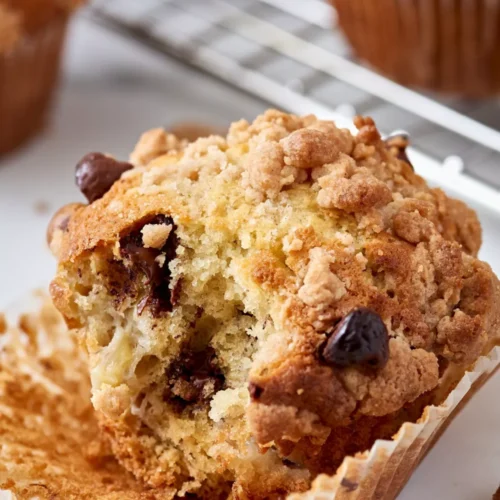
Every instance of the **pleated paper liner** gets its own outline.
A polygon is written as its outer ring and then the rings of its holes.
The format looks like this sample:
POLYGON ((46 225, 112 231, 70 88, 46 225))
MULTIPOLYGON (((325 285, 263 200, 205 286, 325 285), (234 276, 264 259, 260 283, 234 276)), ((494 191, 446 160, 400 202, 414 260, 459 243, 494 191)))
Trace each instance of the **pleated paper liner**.
POLYGON ((392 440, 377 440, 370 450, 355 457, 346 457, 334 476, 319 475, 308 492, 289 495, 289 500, 390 500, 396 498, 420 462, 455 416, 466 403, 500 366, 500 347, 496 347, 487 355, 479 358, 470 371, 466 372, 456 387, 442 404, 438 406, 431 405, 426 407, 421 418, 415 423, 405 422, 392 440))
MULTIPOLYGON (((45 295, 41 294, 10 310, 7 328, 0 315, 0 491, 0 499, 55 499, 153 500, 165 498, 166 492, 146 488, 120 467, 113 457, 107 442, 102 439, 90 401, 90 384, 85 359, 77 345, 69 335, 62 319, 45 295)), ((335 476, 319 475, 308 492, 289 495, 288 500, 387 500, 395 498, 433 443, 463 405, 500 365, 500 347, 495 347, 489 355, 480 358, 440 406, 427 406, 418 422, 404 424, 392 440, 378 440, 368 452, 344 459, 335 476)))
POLYGON ((41 295, 29 309, 38 312, 16 316, 17 312, 9 315, 8 323, 17 326, 9 328, 0 335, 0 491, 0 499, 58 499, 151 500, 162 497, 147 490, 122 469, 113 458, 106 442, 102 441, 90 401, 90 383, 85 360, 75 343, 71 339, 59 314, 45 297, 41 295))
POLYGON ((59 74, 61 59, 68 19, 63 17, 53 21, 32 35, 28 35, 9 52, 0 55, 0 154, 9 152, 39 132, 46 125, 59 74))

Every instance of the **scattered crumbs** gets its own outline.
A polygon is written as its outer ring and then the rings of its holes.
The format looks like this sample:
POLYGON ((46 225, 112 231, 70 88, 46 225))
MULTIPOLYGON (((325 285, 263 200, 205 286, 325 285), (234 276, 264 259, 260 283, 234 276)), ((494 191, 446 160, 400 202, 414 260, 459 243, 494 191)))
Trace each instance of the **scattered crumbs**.
POLYGON ((377 252, 379 256, 383 256, 384 254, 385 253, 381 250, 377 250, 379 251, 377 252))
POLYGON ((31 315, 25 313, 20 315, 18 322, 18 326, 20 330, 27 334, 30 338, 35 339, 37 334, 37 330, 35 320, 31 315))
POLYGON ((2 313, 0 313, 0 334, 2 334, 6 332, 7 330, 7 321, 5 315, 2 313))
POLYGON ((39 200, 35 202, 34 207, 33 206, 34 210, 37 214, 43 215, 47 214, 50 210, 50 203, 44 200, 39 200))
POLYGON ((304 389, 302 388, 301 388, 297 390, 297 394, 300 395, 302 395, 304 393, 304 389))

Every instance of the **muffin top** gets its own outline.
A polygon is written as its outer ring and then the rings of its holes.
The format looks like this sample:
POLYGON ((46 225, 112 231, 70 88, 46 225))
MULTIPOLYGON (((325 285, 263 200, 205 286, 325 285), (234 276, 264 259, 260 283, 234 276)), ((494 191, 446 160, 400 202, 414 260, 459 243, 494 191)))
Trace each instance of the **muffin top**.
MULTIPOLYGON (((382 139, 372 119, 356 117, 357 134, 312 116, 299 117, 270 109, 251 124, 244 120, 232 124, 226 137, 212 136, 187 144, 157 128, 143 135, 127 164, 97 153, 86 156, 78 166, 77 179, 90 204, 74 205, 58 214, 49 231, 50 246, 59 259, 59 269, 50 291, 70 325, 81 329, 90 354, 94 395, 105 388, 127 385, 131 392, 141 390, 137 367, 145 352, 161 360, 161 373, 176 374, 174 366, 189 366, 186 345, 179 340, 207 313, 204 335, 209 333, 210 357, 218 356, 220 365, 212 370, 211 418, 217 420, 224 411, 217 398, 223 372, 225 389, 247 389, 250 401, 248 413, 254 438, 263 447, 275 446, 288 456, 290 444, 307 437, 311 443, 325 441, 329 429, 347 424, 357 418, 386 416, 437 387, 450 368, 469 366, 479 355, 498 341, 500 287, 489 266, 476 258, 481 242, 481 228, 475 213, 463 203, 452 199, 417 176, 404 154, 404 138, 382 139), (105 320, 118 313, 137 324, 126 342, 99 338, 104 330, 89 315, 102 313, 107 306, 105 320), (245 351, 214 332, 233 321, 246 327, 245 351), (190 323, 170 329, 188 311, 197 311, 190 323), (116 262, 130 270, 126 281, 117 279, 116 262)), ((111 398, 98 398, 101 411, 111 398)))
POLYGON ((66 17, 70 12, 83 3, 83 0, 0 0, 0 54, 12 50, 15 46, 24 36, 33 34, 55 19, 66 17))

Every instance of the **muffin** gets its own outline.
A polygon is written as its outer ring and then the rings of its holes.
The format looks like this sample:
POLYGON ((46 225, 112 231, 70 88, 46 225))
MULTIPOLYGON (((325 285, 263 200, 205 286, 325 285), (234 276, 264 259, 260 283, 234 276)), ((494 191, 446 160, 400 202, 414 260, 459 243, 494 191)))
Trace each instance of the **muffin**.
POLYGON ((45 125, 58 76, 63 45, 69 14, 76 6, 76 0, 0 0, 0 117, 0 154, 8 152, 18 146, 38 132, 45 125))
POLYGON ((338 22, 359 57, 389 77, 406 86, 412 86, 469 97, 481 97, 496 94, 500 91, 500 55, 497 49, 500 43, 500 2, 483 0, 451 2, 443 0, 419 0, 410 3, 403 0, 372 2, 360 0, 330 0, 338 12, 338 22))
MULTIPOLYGON (((168 498, 196 494, 199 498, 272 499, 308 490, 317 475, 314 491, 295 498, 316 498, 325 486, 324 474, 334 474, 345 458, 372 448, 374 456, 393 459, 389 480, 402 484, 428 447, 438 427, 472 385, 459 382, 479 357, 500 342, 500 284, 488 265, 477 259, 482 232, 476 214, 464 204, 428 186, 404 158, 406 139, 384 142, 371 118, 355 118, 356 134, 313 116, 298 117, 270 109, 251 124, 243 120, 232 124, 226 137, 212 136, 187 144, 158 129, 143 135, 127 163, 99 153, 88 153, 77 165, 76 181, 89 203, 64 206, 55 216, 47 233, 51 249, 58 259, 58 270, 50 289, 55 304, 88 353, 93 407, 118 461, 144 483, 168 498), (391 453, 377 450, 397 432, 391 453), (406 451, 409 457, 397 468, 406 451)), ((340 485, 348 491, 362 487, 350 476, 343 476, 340 485)), ((369 477, 379 479, 381 469, 374 466, 369 477)), ((396 487, 384 498, 394 498, 396 487)))

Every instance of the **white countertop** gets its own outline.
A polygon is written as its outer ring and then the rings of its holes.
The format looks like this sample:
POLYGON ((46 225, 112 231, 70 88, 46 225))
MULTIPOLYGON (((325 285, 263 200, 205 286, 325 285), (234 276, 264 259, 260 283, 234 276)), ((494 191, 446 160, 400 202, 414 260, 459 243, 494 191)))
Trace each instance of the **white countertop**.
MULTIPOLYGON (((74 23, 66 55, 64 76, 52 123, 43 135, 18 152, 0 160, 0 309, 17 300, 34 287, 46 288, 54 272, 54 261, 45 245, 45 229, 52 213, 61 205, 82 198, 73 183, 74 167, 81 156, 90 151, 105 151, 125 160, 140 133, 148 128, 184 121, 197 121, 222 125, 242 117, 251 118, 267 107, 265 103, 229 88, 173 61, 167 61, 96 27, 80 16, 74 23)), ((462 412, 421 465, 400 496, 399 500, 420 500, 424 498, 443 500, 489 500, 500 481, 500 375, 496 375, 462 412)), ((500 274, 498 219, 478 205, 485 230, 485 247, 483 255, 500 274)))

